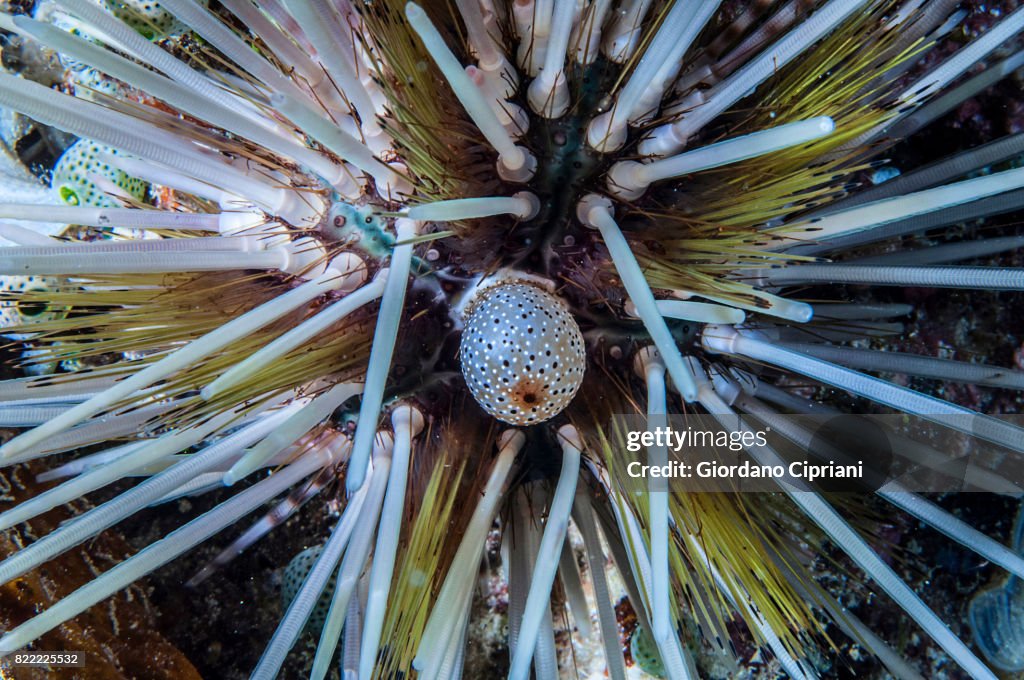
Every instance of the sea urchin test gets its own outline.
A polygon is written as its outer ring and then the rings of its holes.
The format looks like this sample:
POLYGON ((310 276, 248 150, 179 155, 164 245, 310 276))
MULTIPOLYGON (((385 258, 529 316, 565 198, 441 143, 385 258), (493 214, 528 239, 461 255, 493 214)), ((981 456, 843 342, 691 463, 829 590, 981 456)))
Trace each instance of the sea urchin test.
POLYGON ((548 420, 558 414, 569 404, 582 382, 586 358, 582 335, 572 315, 557 297, 530 283, 514 282, 500 284, 482 292, 480 298, 470 308, 461 342, 460 355, 463 374, 474 398, 491 415, 504 422, 517 425, 535 424, 548 420))

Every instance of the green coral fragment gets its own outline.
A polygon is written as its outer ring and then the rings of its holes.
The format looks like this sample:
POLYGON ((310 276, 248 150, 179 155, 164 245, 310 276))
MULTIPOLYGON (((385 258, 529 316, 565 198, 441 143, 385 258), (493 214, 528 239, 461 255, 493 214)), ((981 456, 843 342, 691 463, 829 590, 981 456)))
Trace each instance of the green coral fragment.
POLYGON ((632 636, 630 646, 632 656, 636 664, 648 675, 658 678, 665 678, 666 674, 664 666, 653 638, 644 627, 638 626, 632 636))
POLYGON ((148 183, 138 178, 132 177, 102 160, 101 155, 117 155, 117 151, 111 147, 88 140, 81 139, 66 150, 54 168, 51 182, 51 186, 58 191, 61 200, 66 204, 99 207, 117 207, 121 205, 111 197, 106 190, 97 185, 97 179, 106 181, 129 196, 140 201, 145 199, 148 183))
MULTIPOLYGON (((317 545, 306 549, 296 555, 289 563, 284 571, 281 589, 282 601, 285 607, 289 605, 296 595, 323 549, 323 545, 317 545)), ((318 635, 323 628, 331 603, 336 583, 336 573, 329 580, 312 611, 306 625, 306 630, 314 635, 318 635)))
POLYGON ((159 3, 143 0, 105 0, 104 4, 112 13, 140 34, 150 40, 157 40, 178 32, 183 28, 179 21, 169 12, 161 7, 159 3))
POLYGON ((68 310, 37 303, 25 294, 40 291, 46 292, 58 289, 62 283, 56 277, 35 276, 5 275, 0 277, 0 336, 18 340, 31 337, 31 333, 24 333, 23 330, 28 324, 64 318, 68 310))

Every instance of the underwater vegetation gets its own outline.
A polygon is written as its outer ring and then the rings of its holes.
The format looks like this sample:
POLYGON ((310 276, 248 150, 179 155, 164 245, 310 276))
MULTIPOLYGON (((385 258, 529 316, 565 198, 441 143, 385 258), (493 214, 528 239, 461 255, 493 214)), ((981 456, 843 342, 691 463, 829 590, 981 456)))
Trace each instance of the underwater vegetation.
MULTIPOLYGON (((892 297, 893 289, 1022 291, 1024 269, 1012 265, 1024 238, 984 220, 1015 213, 1024 202, 1024 133, 1012 128, 914 166, 894 167, 898 145, 929 138, 929 125, 997 84, 1018 84, 1024 9, 940 0, 459 0, 415 3, 392 0, 63 0, 6 4, 0 96, 8 138, 0 203, 0 319, 12 365, 0 387, 1 461, 11 475, 38 469, 33 493, 2 497, 0 526, 12 539, 0 564, 0 584, 17 587, 148 512, 182 520, 68 591, 30 606, 0 636, 0 655, 30 646, 209 541, 223 549, 185 585, 231 578, 232 563, 279 525, 317 511, 331 526, 283 568, 287 605, 250 677, 295 673, 298 641, 315 636, 310 678, 461 678, 481 629, 481 565, 499 566, 510 679, 576 677, 573 651, 596 640, 597 672, 618 680, 640 668, 668 679, 705 677, 750 663, 797 679, 845 674, 838 649, 854 643, 877 675, 990 677, 1020 659, 997 640, 1014 639, 1024 567, 1018 526, 1011 549, 920 492, 894 481, 867 499, 778 480, 771 493, 639 491, 627 481, 620 414, 742 428, 766 422, 788 441, 814 449, 816 437, 785 414, 893 413, 986 440, 1012 465, 1024 451, 1024 428, 995 416, 1017 412, 1024 372, 962 354, 910 352, 900 342, 916 305, 892 297), (900 516, 996 565, 1009 580, 973 600, 974 643, 964 622, 942 616, 908 564, 911 534, 882 537, 873 517, 900 516), (915 658, 860 618, 879 601, 929 643, 915 658), (968 399, 946 383, 1010 392, 1003 401, 968 399), (619 639, 624 595, 637 625, 627 644, 619 639), (39 517, 85 498, 72 518, 41 524, 39 517), (843 590, 845 580, 870 593, 871 604, 859 609, 843 590), (178 512, 191 497, 200 511, 178 512)), ((1019 499, 1015 476, 980 465, 969 482, 979 492, 1019 499)), ((749 457, 764 465, 783 461, 773 445, 749 444, 749 457)), ((945 461, 942 451, 906 444, 924 465, 945 461)), ((639 458, 655 466, 668 461, 666 448, 648 445, 639 458)))

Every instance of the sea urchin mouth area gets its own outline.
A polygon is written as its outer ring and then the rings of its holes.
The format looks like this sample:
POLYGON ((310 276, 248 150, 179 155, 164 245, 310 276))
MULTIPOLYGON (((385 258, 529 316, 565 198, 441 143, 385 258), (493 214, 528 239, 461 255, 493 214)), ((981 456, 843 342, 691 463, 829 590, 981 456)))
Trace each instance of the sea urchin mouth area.
POLYGON ((576 322, 563 302, 552 294, 530 283, 511 282, 497 285, 482 292, 469 311, 460 346, 460 361, 464 378, 474 398, 486 412, 501 421, 515 425, 530 425, 547 421, 561 412, 570 402, 582 383, 586 362, 583 337, 576 322))
POLYGON ((583 233, 575 219, 575 204, 580 198, 596 188, 597 182, 609 162, 609 158, 586 145, 586 128, 588 123, 600 110, 601 93, 607 90, 613 69, 606 69, 602 61, 592 66, 576 70, 569 80, 578 84, 573 88, 579 98, 568 115, 553 120, 532 115, 525 142, 537 157, 538 169, 528 188, 540 199, 540 210, 533 219, 517 227, 513 243, 508 245, 516 265, 546 276, 556 275, 559 266, 558 258, 552 250, 567 237, 578 240, 583 233))

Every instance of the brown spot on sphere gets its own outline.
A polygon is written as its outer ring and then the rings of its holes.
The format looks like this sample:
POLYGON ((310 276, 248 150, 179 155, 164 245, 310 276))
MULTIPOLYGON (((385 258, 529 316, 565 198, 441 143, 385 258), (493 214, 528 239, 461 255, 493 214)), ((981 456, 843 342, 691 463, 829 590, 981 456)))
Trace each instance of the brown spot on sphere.
POLYGON ((508 424, 529 425, 546 421, 561 412, 573 398, 582 381, 586 360, 583 338, 573 317, 561 300, 547 291, 528 283, 515 282, 498 285, 484 291, 471 308, 461 342, 460 353, 463 375, 475 399, 492 416, 508 424))

